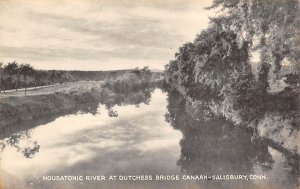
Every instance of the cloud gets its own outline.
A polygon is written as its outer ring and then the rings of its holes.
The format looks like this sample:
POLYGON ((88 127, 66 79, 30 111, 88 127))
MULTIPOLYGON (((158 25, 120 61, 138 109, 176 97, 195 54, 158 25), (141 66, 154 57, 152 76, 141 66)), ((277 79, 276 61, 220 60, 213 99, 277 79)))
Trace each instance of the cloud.
POLYGON ((89 60, 89 59, 102 61, 111 59, 116 58, 127 58, 132 59, 145 58, 158 59, 164 55, 164 49, 157 50, 152 48, 148 49, 140 49, 135 47, 131 48, 117 48, 109 51, 101 50, 88 50, 84 48, 60 49, 38 48, 34 48, 30 47, 24 48, 10 47, 0 46, 0 52, 6 56, 14 56, 20 60, 25 59, 32 59, 41 61, 49 59, 50 60, 68 59, 89 60))
POLYGON ((55 64, 52 62, 59 63, 61 69, 68 69, 68 66, 64 67, 65 62, 83 62, 73 66, 79 69, 86 69, 83 65, 90 64, 94 64, 95 68, 100 67, 96 64, 104 65, 105 69, 118 69, 118 67, 134 66, 133 61, 138 66, 143 61, 149 63, 150 67, 161 69, 171 59, 179 46, 188 41, 192 41, 196 34, 206 27, 208 23, 208 17, 211 13, 202 9, 210 4, 209 0, 200 1, 192 0, 137 0, 133 1, 127 0, 80 0, 76 1, 66 0, 61 1, 57 0, 30 0, 26 1, 16 0, 2 0, 0 3, 0 61, 5 61, 16 60, 21 62, 26 61, 41 69, 47 69, 55 64), (119 64, 111 64, 110 68, 107 64, 114 62, 119 64), (127 63, 131 61, 130 65, 127 63))
POLYGON ((157 48, 162 47, 171 47, 177 44, 179 40, 182 40, 183 36, 170 29, 172 28, 164 27, 163 23, 158 19, 143 17, 128 16, 118 21, 113 22, 107 21, 99 21, 91 20, 83 18, 76 18, 65 16, 61 16, 50 14, 38 14, 30 14, 30 18, 35 21, 43 23, 44 22, 56 26, 54 27, 64 28, 70 31, 92 36, 93 38, 87 42, 96 45, 96 47, 102 46, 104 42, 108 44, 112 44, 116 46, 140 46, 157 48), (43 18, 42 20, 39 18, 43 18))

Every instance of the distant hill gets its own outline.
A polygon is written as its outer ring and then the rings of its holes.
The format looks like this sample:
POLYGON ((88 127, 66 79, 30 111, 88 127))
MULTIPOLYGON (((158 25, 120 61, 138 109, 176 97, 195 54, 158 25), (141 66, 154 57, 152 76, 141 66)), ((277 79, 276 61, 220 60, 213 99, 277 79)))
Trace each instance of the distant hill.
POLYGON ((165 70, 159 69, 149 69, 153 72, 161 72, 161 73, 165 70))

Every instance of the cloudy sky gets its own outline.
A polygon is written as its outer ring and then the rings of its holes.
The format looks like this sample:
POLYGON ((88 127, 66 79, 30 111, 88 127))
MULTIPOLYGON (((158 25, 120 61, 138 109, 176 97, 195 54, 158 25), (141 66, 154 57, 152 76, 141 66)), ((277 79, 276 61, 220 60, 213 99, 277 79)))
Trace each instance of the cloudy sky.
POLYGON ((197 33, 208 26, 208 17, 213 15, 213 12, 203 9, 211 4, 211 0, 25 0, 0 0, 0 62, 16 61, 20 63, 31 63, 35 68, 42 69, 89 70, 101 70, 122 69, 148 66, 153 69, 162 69, 174 55, 180 45, 193 40, 197 33))

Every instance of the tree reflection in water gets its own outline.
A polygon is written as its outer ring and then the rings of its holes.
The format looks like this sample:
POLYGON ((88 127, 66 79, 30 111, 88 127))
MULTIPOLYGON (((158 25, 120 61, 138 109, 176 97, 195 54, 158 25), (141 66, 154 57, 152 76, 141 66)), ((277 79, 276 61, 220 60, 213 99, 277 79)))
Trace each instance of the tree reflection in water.
POLYGON ((12 135, 0 141, 0 146, 1 152, 7 147, 5 146, 10 146, 14 148, 19 152, 20 152, 27 158, 32 158, 38 151, 39 153, 40 146, 37 141, 32 141, 31 136, 30 130, 26 130, 28 131, 24 131, 12 134, 12 135))
MULTIPOLYGON (((274 161, 272 156, 269 151, 268 143, 261 139, 252 136, 252 132, 234 125, 230 122, 226 121, 224 117, 218 117, 208 113, 203 103, 203 107, 196 107, 201 110, 196 117, 194 112, 189 108, 189 103, 178 91, 174 90, 168 93, 168 111, 165 116, 167 122, 169 122, 173 128, 182 131, 183 137, 180 142, 181 150, 181 154, 177 163, 181 168, 183 174, 198 175, 211 175, 216 174, 220 175, 229 174, 256 174, 255 170, 257 166, 264 172, 272 172, 274 161)), ((285 157, 284 168, 289 180, 283 185, 286 187, 294 187, 298 184, 299 166, 299 159, 294 157, 285 157)), ((199 182, 199 184, 217 187, 231 187, 232 182, 228 181, 211 181, 209 182, 199 182)), ((250 181, 239 181, 239 186, 246 186, 249 188, 250 181)))
POLYGON ((108 115, 111 117, 117 117, 119 113, 112 108, 117 105, 118 106, 135 105, 137 108, 140 104, 144 104, 149 105, 151 98, 151 94, 154 90, 155 88, 153 87, 143 86, 134 90, 130 90, 130 88, 122 88, 122 90, 113 91, 113 95, 109 96, 104 96, 100 103, 104 104, 106 108, 108 111, 108 115))

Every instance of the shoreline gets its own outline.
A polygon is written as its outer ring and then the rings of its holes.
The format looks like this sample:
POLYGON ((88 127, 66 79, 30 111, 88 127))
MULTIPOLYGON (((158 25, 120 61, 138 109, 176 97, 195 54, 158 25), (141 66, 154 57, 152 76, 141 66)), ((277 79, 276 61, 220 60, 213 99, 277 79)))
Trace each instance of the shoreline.
MULTIPOLYGON (((102 82, 84 82, 84 86, 82 82, 75 82, 71 84, 69 83, 65 85, 70 86, 67 88, 62 88, 63 83, 60 90, 55 90, 51 93, 48 91, 33 95, 33 94, 26 96, 8 96, 4 98, 0 98, 0 117, 4 117, 5 119, 0 120, 0 127, 1 133, 0 138, 4 138, 7 133, 12 133, 35 127, 42 124, 47 123, 54 120, 58 117, 76 113, 78 112, 95 113, 100 103, 108 105, 108 112, 116 103, 116 99, 120 100, 120 97, 125 94, 113 92, 110 88, 103 87, 102 82)), ((288 156, 292 156, 296 155, 299 159, 299 153, 293 149, 285 146, 273 138, 259 135, 262 140, 267 141, 270 145, 288 156)), ((244 127, 245 131, 252 128, 244 127)), ((182 90, 177 90, 176 90, 182 94, 182 90)), ((186 98, 186 94, 182 95, 186 98)))
POLYGON ((8 96, 1 99, 0 104, 0 117, 4 117, 5 119, 0 120, 0 128, 2 129, 11 125, 16 124, 20 124, 27 121, 37 122, 38 118, 48 117, 48 116, 60 114, 69 114, 69 112, 79 111, 84 109, 84 105, 88 105, 89 103, 94 102, 100 101, 101 96, 104 92, 108 93, 109 91, 102 89, 99 83, 98 87, 94 82, 92 85, 87 85, 79 89, 75 85, 71 85, 72 87, 58 91, 49 92, 32 95, 24 96, 8 96))
MULTIPOLYGON (((6 118, 0 120, 0 138, 5 137, 8 133, 12 134, 16 132, 32 128, 52 121, 59 117, 82 112, 87 113, 96 114, 99 105, 104 105, 108 112, 109 116, 116 116, 112 106, 126 104, 134 104, 145 103, 150 96, 151 90, 159 83, 149 82, 146 88, 139 88, 135 91, 129 91, 122 93, 113 90, 108 87, 103 86, 103 82, 76 82, 71 84, 66 84, 69 88, 61 88, 50 93, 48 91, 34 95, 22 96, 9 96, 4 98, 0 98, 0 117, 6 118)), ((134 87, 137 84, 133 84, 134 87)))
MULTIPOLYGON (((258 134, 257 139, 267 142, 269 146, 279 151, 289 157, 293 157, 300 158, 300 153, 299 144, 297 144, 297 137, 300 137, 299 131, 295 130, 290 135, 284 135, 291 126, 290 124, 285 127, 276 128, 277 125, 281 126, 282 121, 276 117, 274 117, 277 122, 273 122, 269 123, 264 120, 271 116, 276 116, 276 113, 272 112, 267 112, 258 120, 256 129, 252 124, 251 127, 244 124, 236 123, 233 118, 228 118, 220 111, 221 107, 218 108, 214 107, 210 107, 210 109, 215 116, 219 117, 223 117, 227 120, 231 122, 237 127, 241 127, 246 132, 250 131, 250 132, 258 134), (267 126, 268 132, 262 129, 265 128, 264 121, 267 126), (273 124, 278 124, 274 127, 273 124), (296 141, 296 144, 292 143, 296 141)), ((187 100, 191 100, 197 103, 198 99, 193 99, 188 96, 185 88, 177 85, 169 86, 178 92, 187 100)))

